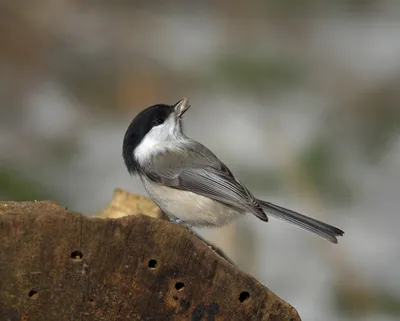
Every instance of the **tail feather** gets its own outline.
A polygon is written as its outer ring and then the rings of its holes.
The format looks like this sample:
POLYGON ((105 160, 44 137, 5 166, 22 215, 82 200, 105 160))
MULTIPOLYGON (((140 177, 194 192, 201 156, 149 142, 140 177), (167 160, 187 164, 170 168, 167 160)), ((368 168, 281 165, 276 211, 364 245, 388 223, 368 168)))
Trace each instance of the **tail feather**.
POLYGON ((343 236, 344 232, 338 228, 335 227, 315 219, 306 216, 296 212, 268 202, 260 200, 258 200, 263 209, 268 212, 272 216, 287 222, 298 226, 304 229, 314 233, 328 240, 333 243, 338 243, 337 236, 343 236))

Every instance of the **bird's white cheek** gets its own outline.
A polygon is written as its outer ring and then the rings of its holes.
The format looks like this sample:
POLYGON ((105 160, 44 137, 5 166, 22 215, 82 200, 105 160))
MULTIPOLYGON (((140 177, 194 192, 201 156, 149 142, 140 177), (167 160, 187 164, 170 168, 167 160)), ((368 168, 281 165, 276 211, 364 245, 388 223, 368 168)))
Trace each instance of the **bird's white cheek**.
POLYGON ((149 133, 145 136, 141 142, 136 148, 134 152, 134 156, 137 161, 141 164, 146 163, 151 157, 159 152, 165 148, 166 148, 166 142, 168 142, 171 136, 170 131, 169 124, 165 123, 163 124, 152 128, 149 133))
POLYGON ((152 128, 147 134, 136 148, 133 155, 137 161, 141 164, 145 164, 154 155, 170 147, 180 134, 180 126, 178 122, 175 118, 171 117, 161 125, 152 128))
POLYGON ((154 154, 158 141, 151 137, 147 136, 145 136, 145 137, 142 141, 136 148, 133 155, 136 160, 141 164, 145 163, 154 154))

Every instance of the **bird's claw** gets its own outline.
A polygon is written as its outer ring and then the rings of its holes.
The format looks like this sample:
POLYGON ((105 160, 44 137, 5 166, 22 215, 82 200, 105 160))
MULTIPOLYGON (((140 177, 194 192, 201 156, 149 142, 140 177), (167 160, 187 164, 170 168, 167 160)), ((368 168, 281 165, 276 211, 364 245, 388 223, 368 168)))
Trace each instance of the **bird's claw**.
POLYGON ((182 220, 177 218, 171 218, 170 221, 176 224, 178 224, 182 223, 182 220))

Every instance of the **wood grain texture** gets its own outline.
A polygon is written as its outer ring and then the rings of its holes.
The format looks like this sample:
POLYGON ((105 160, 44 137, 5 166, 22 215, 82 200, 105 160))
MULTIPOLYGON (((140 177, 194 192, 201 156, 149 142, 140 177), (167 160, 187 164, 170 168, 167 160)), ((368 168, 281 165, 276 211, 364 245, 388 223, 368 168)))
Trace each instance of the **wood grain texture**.
POLYGON ((143 215, 128 216, 116 219, 104 219, 89 217, 69 211, 64 207, 52 202, 0 202, 0 320, 58 320, 209 320, 225 320, 229 321, 262 320, 276 321, 281 320, 300 321, 297 311, 252 277, 242 272, 218 255, 205 243, 184 227, 162 220, 143 215))

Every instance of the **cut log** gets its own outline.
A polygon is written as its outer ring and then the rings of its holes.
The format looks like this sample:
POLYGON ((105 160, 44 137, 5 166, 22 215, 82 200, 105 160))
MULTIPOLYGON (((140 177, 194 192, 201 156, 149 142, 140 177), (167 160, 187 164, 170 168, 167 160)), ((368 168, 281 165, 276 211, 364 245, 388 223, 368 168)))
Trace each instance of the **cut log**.
POLYGON ((92 217, 72 212, 54 202, 44 201, 40 202, 0 202, 0 320, 50 321, 55 320, 224 320, 230 321, 263 320, 276 321, 281 320, 300 321, 297 311, 252 277, 242 272, 217 254, 185 227, 145 215, 132 215, 115 219, 92 217))

